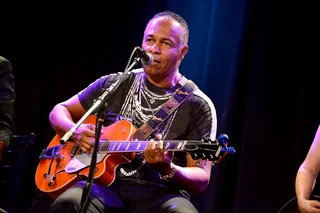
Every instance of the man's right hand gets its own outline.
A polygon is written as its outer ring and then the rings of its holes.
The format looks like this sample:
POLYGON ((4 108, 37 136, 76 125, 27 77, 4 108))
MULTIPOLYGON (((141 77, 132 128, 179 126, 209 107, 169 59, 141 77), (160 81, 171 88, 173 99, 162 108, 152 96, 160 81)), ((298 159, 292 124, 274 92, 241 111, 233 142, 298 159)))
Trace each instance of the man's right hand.
MULTIPOLYGON (((90 152, 94 146, 95 132, 95 125, 91 124, 81 124, 73 134, 71 137, 74 141, 74 142, 78 143, 81 150, 85 152, 90 152)), ((103 131, 100 132, 103 133, 103 131)))
POLYGON ((301 213, 320 213, 320 202, 315 200, 298 199, 298 206, 301 213))

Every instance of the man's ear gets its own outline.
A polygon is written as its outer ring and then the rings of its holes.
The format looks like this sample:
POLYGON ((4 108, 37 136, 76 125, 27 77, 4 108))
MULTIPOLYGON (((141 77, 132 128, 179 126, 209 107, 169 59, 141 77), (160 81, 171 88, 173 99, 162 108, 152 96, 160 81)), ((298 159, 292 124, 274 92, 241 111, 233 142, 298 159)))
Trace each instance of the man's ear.
POLYGON ((182 48, 181 55, 181 60, 185 57, 188 51, 188 45, 186 45, 182 48))

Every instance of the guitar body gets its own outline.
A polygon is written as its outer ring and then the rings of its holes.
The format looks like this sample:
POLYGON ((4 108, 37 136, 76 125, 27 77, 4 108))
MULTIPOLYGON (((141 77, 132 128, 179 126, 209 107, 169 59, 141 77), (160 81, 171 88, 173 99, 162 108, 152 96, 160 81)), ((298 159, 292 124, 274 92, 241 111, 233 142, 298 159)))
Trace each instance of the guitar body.
MULTIPOLYGON (((298 206, 297 201, 297 197, 295 197, 290 200, 283 206, 282 207, 278 212, 279 213, 301 213, 298 206)), ((320 196, 315 195, 311 195, 310 200, 315 200, 320 201, 320 196)))
MULTIPOLYGON (((77 144, 69 141, 64 145, 60 145, 60 135, 56 135, 49 144, 46 150, 46 153, 42 153, 40 157, 40 161, 36 170, 35 179, 36 186, 42 191, 48 194, 51 198, 55 199, 63 192, 72 185, 80 180, 89 176, 91 155, 86 153, 81 152, 77 144), (72 159, 77 157, 84 162, 80 163, 75 166, 82 165, 83 168, 79 169, 70 167, 71 169, 75 169, 75 172, 66 172, 65 169, 72 159), (53 153, 58 153, 58 155, 54 155, 53 153)), ((96 168, 94 175, 95 181, 102 183, 107 186, 113 182, 115 178, 115 171, 118 165, 132 161, 135 156, 134 151, 129 153, 120 153, 106 154, 102 155, 98 154, 96 168)), ((101 136, 101 139, 107 139, 111 141, 116 140, 128 141, 132 140, 132 136, 137 129, 128 121, 124 120, 103 128, 104 132, 101 136)), ((95 124, 95 116, 89 116, 85 122, 95 124)))

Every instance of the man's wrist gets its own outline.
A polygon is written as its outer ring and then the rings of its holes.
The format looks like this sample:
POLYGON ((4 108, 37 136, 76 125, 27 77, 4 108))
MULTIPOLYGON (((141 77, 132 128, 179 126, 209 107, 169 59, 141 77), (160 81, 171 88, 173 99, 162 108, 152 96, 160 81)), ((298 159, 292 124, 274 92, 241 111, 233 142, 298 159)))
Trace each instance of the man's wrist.
POLYGON ((161 175, 159 176, 163 176, 169 174, 171 172, 173 165, 172 161, 171 163, 167 164, 168 163, 155 165, 154 169, 161 175))
POLYGON ((160 179, 164 180, 165 181, 170 181, 174 176, 177 170, 174 166, 173 164, 172 163, 170 167, 171 167, 169 171, 164 173, 159 173, 160 179))

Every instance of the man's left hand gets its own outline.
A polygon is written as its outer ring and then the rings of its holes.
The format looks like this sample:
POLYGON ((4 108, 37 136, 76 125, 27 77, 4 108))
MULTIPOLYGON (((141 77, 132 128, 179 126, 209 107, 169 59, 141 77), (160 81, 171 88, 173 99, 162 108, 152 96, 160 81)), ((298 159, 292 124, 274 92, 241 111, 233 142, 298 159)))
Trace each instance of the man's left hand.
POLYGON ((160 140, 161 141, 158 141, 150 140, 144 152, 145 159, 147 163, 148 163, 157 171, 161 174, 164 175, 170 173, 172 166, 171 164, 173 156, 173 151, 165 151, 163 148, 163 142, 161 139, 161 135, 156 135, 156 138, 160 140))

